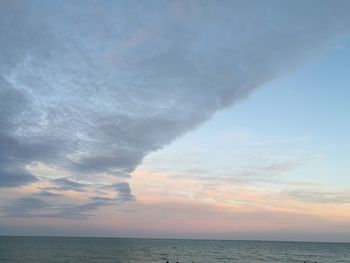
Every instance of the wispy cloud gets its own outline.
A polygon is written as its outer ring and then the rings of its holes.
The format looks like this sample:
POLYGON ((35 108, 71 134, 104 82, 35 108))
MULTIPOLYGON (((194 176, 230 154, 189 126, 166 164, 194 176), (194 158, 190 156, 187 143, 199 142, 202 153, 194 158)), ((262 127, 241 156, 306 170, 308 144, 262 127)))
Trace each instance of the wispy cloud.
POLYGON ((83 191, 85 186, 88 186, 83 184, 75 182, 66 178, 59 178, 52 180, 53 185, 54 185, 53 189, 62 191, 66 190, 83 191))
POLYGON ((80 201, 80 202, 66 198, 61 195, 48 192, 42 192, 31 195, 9 200, 7 204, 1 209, 6 217, 15 218, 47 217, 54 218, 77 219, 82 219, 92 217, 98 208, 106 206, 113 206, 118 209, 118 202, 130 201, 130 199, 126 200, 125 197, 119 198, 92 198, 84 202, 80 201))
POLYGON ((282 195, 288 198, 308 203, 331 204, 346 204, 350 205, 350 191, 337 191, 339 192, 324 191, 312 189, 299 189, 295 190, 287 190, 282 192, 282 195))
POLYGON ((17 199, 10 203, 11 207, 9 206, 4 209, 5 216, 12 218, 29 218, 34 217, 38 218, 42 217, 51 218, 82 219, 84 219, 92 216, 91 212, 95 211, 99 207, 106 204, 99 202, 93 202, 80 205, 66 205, 58 206, 34 197, 22 197, 24 198, 17 199))

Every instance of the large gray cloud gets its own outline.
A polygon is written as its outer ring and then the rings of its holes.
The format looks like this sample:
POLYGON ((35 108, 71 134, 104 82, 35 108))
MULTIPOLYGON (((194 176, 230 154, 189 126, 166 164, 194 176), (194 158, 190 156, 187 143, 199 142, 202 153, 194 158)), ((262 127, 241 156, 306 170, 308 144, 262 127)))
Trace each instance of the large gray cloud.
MULTIPOLYGON (((36 177, 25 169, 26 164, 38 162, 63 168, 80 175, 105 173, 126 177, 141 163, 144 156, 164 146, 209 118, 218 110, 225 108, 246 97, 254 88, 299 66, 349 33, 350 23, 350 1, 174 1, 18 1, 0 1, 0 145, 0 186, 16 186, 35 181, 36 177)), ((130 191, 125 186, 122 190, 119 185, 117 191, 130 191)))

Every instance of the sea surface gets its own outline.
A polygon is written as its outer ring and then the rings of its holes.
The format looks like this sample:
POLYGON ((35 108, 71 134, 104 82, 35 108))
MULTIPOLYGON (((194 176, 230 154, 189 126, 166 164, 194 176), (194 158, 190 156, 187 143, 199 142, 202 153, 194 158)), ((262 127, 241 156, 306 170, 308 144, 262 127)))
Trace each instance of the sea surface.
POLYGON ((249 263, 272 262, 325 262, 329 263, 340 262, 350 262, 350 244, 334 243, 285 242, 253 241, 225 241, 203 240, 139 239, 115 238, 78 238, 56 237, 0 237, 0 262, 47 263, 62 262, 80 262, 85 263, 94 262, 98 263, 151 262, 180 262, 216 263, 235 262, 249 263))

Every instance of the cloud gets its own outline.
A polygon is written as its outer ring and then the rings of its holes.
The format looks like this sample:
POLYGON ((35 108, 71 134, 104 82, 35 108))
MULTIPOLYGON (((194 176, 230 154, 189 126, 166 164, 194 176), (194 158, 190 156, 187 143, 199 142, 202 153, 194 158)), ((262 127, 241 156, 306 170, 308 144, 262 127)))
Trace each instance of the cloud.
POLYGON ((12 200, 8 205, 6 205, 4 210, 6 214, 7 214, 14 217, 21 217, 36 216, 39 210, 40 211, 42 212, 50 208, 50 204, 45 201, 39 198, 30 196, 28 197, 23 197, 16 199, 12 200))
POLYGON ((336 192, 322 191, 318 190, 306 189, 300 189, 296 190, 287 190, 282 192, 282 196, 293 199, 298 201, 311 203, 328 204, 350 204, 350 191, 336 192))
MULTIPOLYGON (((61 2, 43 1, 0 1, 0 48, 1 52, 0 75, 0 145, 0 187, 17 186, 36 181, 36 175, 26 171, 26 164, 42 163, 68 170, 74 175, 85 176, 89 175, 97 181, 101 173, 127 178, 149 153, 158 150, 210 118, 214 113, 247 97, 252 90, 304 63, 349 33, 350 23, 350 5, 348 1, 310 1, 306 2, 284 1, 247 2, 243 1, 211 2, 202 1, 198 5, 187 2, 177 5, 173 2, 143 1, 133 2, 65 1, 61 2)), ((134 199, 127 184, 113 185, 124 201, 134 199)), ((60 180, 55 182, 61 187, 79 189, 83 186, 60 180)))
POLYGON ((135 199, 131 191, 129 184, 125 182, 121 182, 121 183, 114 184, 110 186, 110 187, 118 192, 118 196, 117 199, 123 201, 132 201, 135 199))
POLYGON ((77 219, 81 219, 88 218, 93 216, 92 212, 103 206, 112 205, 112 202, 109 200, 105 200, 101 199, 97 200, 93 200, 80 204, 75 204, 70 200, 66 199, 60 195, 55 194, 47 192, 41 192, 35 194, 10 200, 2 209, 6 217, 15 218, 29 218, 33 217, 54 218, 77 219))
POLYGON ((51 181, 54 183, 55 187, 52 189, 64 191, 65 190, 84 191, 84 188, 86 185, 72 181, 66 178, 58 178, 51 181))
POLYGON ((52 197, 58 197, 63 195, 59 193, 54 193, 47 190, 42 190, 42 191, 35 194, 37 196, 45 198, 52 197))
POLYGON ((65 207, 62 207, 59 211, 54 213, 51 215, 44 215, 44 217, 46 216, 51 217, 51 216, 55 217, 59 217, 73 219, 82 219, 87 218, 93 216, 92 212, 99 208, 99 207, 107 205, 108 204, 104 201, 100 200, 98 201, 88 202, 88 203, 77 205, 65 207))
POLYGON ((2 210, 7 217, 21 217, 25 218, 36 217, 50 217, 72 219, 82 219, 92 217, 94 212, 101 207, 109 206, 115 209, 119 209, 119 205, 126 202, 131 202, 135 200, 128 183, 124 182, 117 183, 106 186, 96 186, 78 183, 67 179, 68 178, 59 178, 51 181, 54 186, 52 187, 43 187, 40 191, 21 197, 7 200, 7 204, 3 205, 2 210), (85 201, 75 200, 72 197, 64 195, 64 191, 70 191, 83 192, 82 198, 88 192, 95 192, 101 194, 97 196, 89 197, 85 201))
POLYGON ((37 178, 31 174, 26 172, 19 169, 18 169, 14 171, 7 171, 3 169, 0 174, 1 187, 13 187, 18 186, 24 184, 31 183, 37 181, 37 178))
POLYGON ((24 94, 19 90, 13 87, 0 75, 0 128, 1 126, 0 135, 0 187, 12 187, 32 182, 37 181, 37 178, 24 169, 24 165, 29 162, 30 162, 31 158, 35 158, 35 151, 33 151, 35 147, 41 145, 34 143, 27 143, 15 138, 14 134, 18 128, 18 117, 22 112, 26 106, 27 101, 24 94))

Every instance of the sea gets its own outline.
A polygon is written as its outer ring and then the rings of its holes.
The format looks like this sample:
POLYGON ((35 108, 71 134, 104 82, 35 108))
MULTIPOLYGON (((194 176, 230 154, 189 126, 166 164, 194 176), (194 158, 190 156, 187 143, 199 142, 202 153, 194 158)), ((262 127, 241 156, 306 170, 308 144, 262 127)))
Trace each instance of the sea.
POLYGON ((292 242, 252 241, 230 241, 208 240, 152 239, 110 238, 46 237, 17 237, 1 236, 0 241, 0 262, 15 263, 92 263, 139 263, 164 262, 169 261, 169 263, 184 262, 218 263, 233 262, 251 263, 284 262, 313 262, 324 263, 345 262, 350 263, 350 243, 326 243, 292 242))

